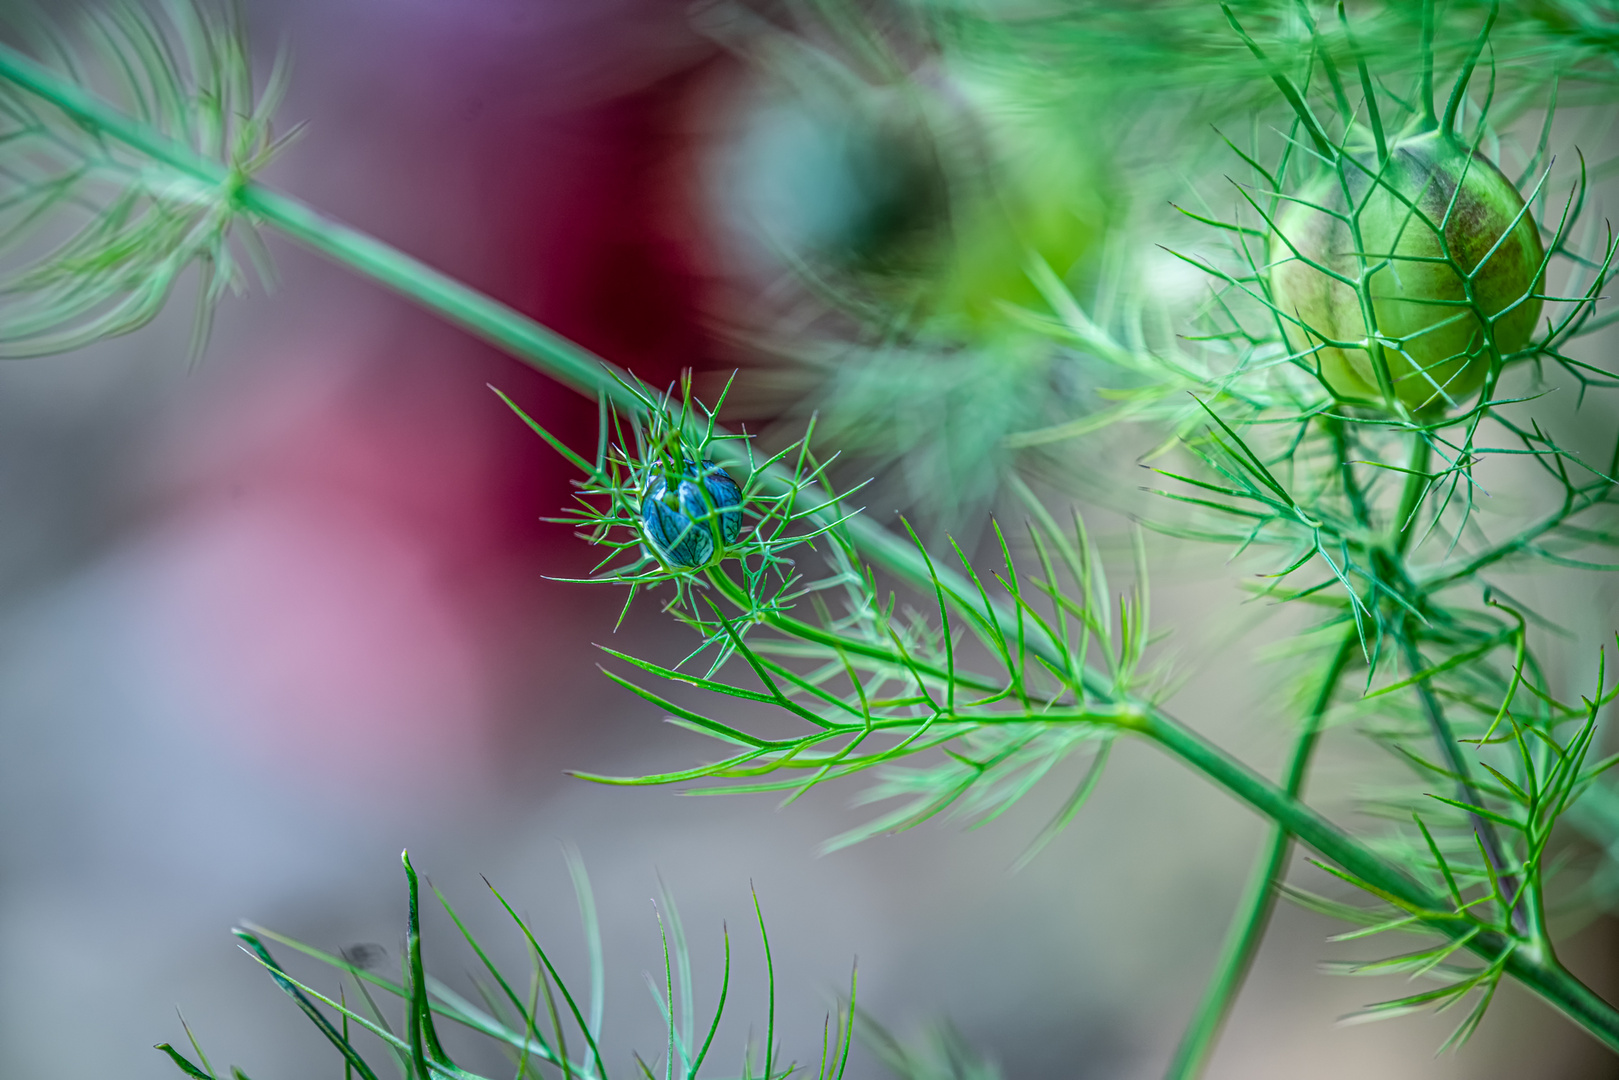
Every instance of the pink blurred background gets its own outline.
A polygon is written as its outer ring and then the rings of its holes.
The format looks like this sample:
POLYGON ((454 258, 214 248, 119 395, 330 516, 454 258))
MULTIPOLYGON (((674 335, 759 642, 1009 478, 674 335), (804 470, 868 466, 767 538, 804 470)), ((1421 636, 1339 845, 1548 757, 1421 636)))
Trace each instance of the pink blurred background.
MULTIPOLYGON (((185 299, 156 327, 83 353, 0 368, 0 756, 0 1075, 177 1076, 150 1044, 182 1040, 177 1005, 216 1062, 237 1061, 257 1080, 337 1074, 338 1059, 225 933, 246 917, 330 948, 377 941, 396 957, 402 922, 401 847, 521 964, 477 876, 487 873, 582 973, 561 840, 577 844, 594 876, 608 938, 610 1063, 657 1054, 662 1030, 639 976, 658 962, 651 897, 661 875, 682 903, 705 1001, 714 995, 721 919, 746 927, 753 882, 774 928, 784 1036, 793 1057, 813 1057, 823 1014, 859 954, 865 1008, 902 1032, 947 1015, 1010 1077, 1150 1077, 1162 1068, 1200 986, 1259 833, 1255 821, 1147 750, 1126 749, 1084 820, 1027 872, 1007 872, 1044 806, 972 835, 932 827, 820 859, 816 845, 852 821, 842 790, 770 814, 759 799, 679 800, 668 790, 611 790, 565 778, 568 766, 618 773, 678 766, 708 752, 597 674, 595 642, 671 660, 686 643, 644 602, 614 637, 621 595, 547 579, 583 573, 592 553, 545 517, 568 499, 568 471, 485 387, 491 382, 577 446, 593 442, 594 405, 315 257, 273 241, 284 284, 275 293, 227 303, 208 359, 187 371, 185 299)), ((284 117, 311 123, 267 180, 477 286, 656 383, 737 363, 738 354, 705 318, 729 287, 705 164, 727 132, 724 105, 747 75, 690 27, 684 4, 654 0, 250 0, 245 9, 262 52, 285 40, 295 69, 284 117)), ((1333 1028, 1367 990, 1314 975, 1326 924, 1285 910, 1211 1077, 1524 1075, 1507 1046, 1523 1039, 1564 1076, 1611 1075, 1607 1061, 1539 1006, 1509 991, 1495 1021, 1462 1057, 1428 1061, 1445 1022, 1333 1028)), ((1232 665, 1211 664, 1188 693, 1226 703, 1207 726, 1265 766, 1281 752, 1240 671, 1248 653, 1230 645, 1232 665)), ((726 1068, 762 1020, 758 949, 740 934, 726 1068)), ((452 982, 466 966, 443 919, 429 921, 429 963, 452 982)), ((1200 573, 1188 570, 1165 606, 1197 610, 1200 573)), ((885 1075, 859 1051, 850 1077, 885 1075)))

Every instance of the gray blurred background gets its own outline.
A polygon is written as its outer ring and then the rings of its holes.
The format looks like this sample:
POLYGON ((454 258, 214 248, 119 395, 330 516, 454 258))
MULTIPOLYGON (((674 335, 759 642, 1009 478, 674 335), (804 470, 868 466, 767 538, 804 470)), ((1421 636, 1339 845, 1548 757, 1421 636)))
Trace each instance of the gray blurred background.
MULTIPOLYGON (((733 1013, 714 1050, 724 1068, 763 1027, 762 956, 751 928, 751 884, 771 925, 787 1054, 813 1061, 824 1018, 858 957, 862 1007, 903 1036, 946 1018, 1009 1077, 1152 1078, 1162 1069, 1200 990, 1262 831, 1255 818, 1148 747, 1124 744, 1079 822, 1022 873, 1009 868, 1061 795, 1056 787, 975 833, 935 824, 822 857, 818 845, 860 819, 851 788, 820 791, 780 812, 766 796, 684 800, 668 789, 611 789, 566 778, 567 767, 619 774, 678 767, 711 752, 597 674, 595 642, 669 662, 690 645, 646 602, 615 632, 619 595, 544 579, 580 573, 590 557, 562 528, 538 523, 566 498, 566 474, 484 387, 492 382, 575 440, 589 440, 595 407, 312 256, 272 240, 283 283, 276 293, 227 302, 206 360, 187 366, 188 297, 148 330, 77 354, 0 366, 0 877, 0 1076, 174 1077, 153 1042, 184 1043, 177 1008, 218 1065, 234 1061, 256 1080, 337 1075, 341 1062, 226 932, 246 918, 329 949, 376 943, 396 965, 405 916, 401 848, 520 971, 522 948, 479 876, 502 889, 583 985, 583 953, 562 844, 576 844, 592 876, 607 940, 609 1065, 660 1056, 663 1027, 641 977, 661 960, 653 899, 663 881, 680 903, 705 1009, 716 995, 722 924, 734 934, 733 1013)), ((311 123, 268 180, 497 295, 655 381, 734 359, 700 316, 713 262, 701 187, 715 103, 744 77, 689 27, 682 5, 641 0, 247 0, 251 31, 266 57, 283 41, 295 66, 284 118, 311 123)), ((1284 905, 1210 1071, 1212 1078, 1613 1076, 1612 1059, 1546 1008, 1509 985, 1480 1033, 1462 1053, 1433 1060, 1451 1017, 1342 1028, 1334 1019, 1402 987, 1318 975, 1332 924, 1284 905)), ((1254 655, 1300 625, 1292 615, 1254 613, 1247 635, 1206 614, 1232 607, 1236 574, 1219 552, 1154 547, 1157 622, 1173 626, 1192 675, 1173 707, 1242 758, 1272 771, 1285 751, 1288 673, 1254 655)), ((1571 942, 1570 964, 1613 994, 1613 926, 1604 918, 1571 942)), ((445 918, 428 918, 427 964, 463 992, 471 961, 445 918)), ((1317 790, 1330 802, 1356 788, 1350 739, 1331 736, 1317 790)), ((1595 638, 1611 630, 1611 591, 1595 585, 1572 619, 1595 638)), ((497 1075, 506 1067, 486 1049, 466 1050, 465 1066, 497 1075)), ((859 1048, 850 1077, 886 1074, 859 1048)), ((329 975, 293 965, 329 990, 329 975)))

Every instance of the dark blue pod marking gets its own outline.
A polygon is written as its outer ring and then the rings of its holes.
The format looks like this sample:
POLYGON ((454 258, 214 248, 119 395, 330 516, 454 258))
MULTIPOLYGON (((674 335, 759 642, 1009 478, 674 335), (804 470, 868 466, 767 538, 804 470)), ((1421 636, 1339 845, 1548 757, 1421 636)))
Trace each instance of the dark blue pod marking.
POLYGON ((710 562, 714 551, 714 539, 710 530, 700 522, 707 509, 691 481, 681 480, 676 494, 670 494, 665 477, 659 476, 653 479, 642 501, 641 515, 646 538, 664 563, 672 566, 698 567, 710 562))
POLYGON ((741 489, 725 469, 705 460, 702 464, 702 481, 713 507, 717 512, 721 538, 725 547, 735 543, 741 532, 743 522, 741 489))
POLYGON ((717 549, 735 542, 742 529, 741 490, 727 472, 710 461, 703 461, 701 468, 687 463, 675 491, 671 493, 666 475, 656 474, 648 485, 641 504, 641 515, 646 538, 666 564, 693 568, 705 565, 712 560, 717 549))

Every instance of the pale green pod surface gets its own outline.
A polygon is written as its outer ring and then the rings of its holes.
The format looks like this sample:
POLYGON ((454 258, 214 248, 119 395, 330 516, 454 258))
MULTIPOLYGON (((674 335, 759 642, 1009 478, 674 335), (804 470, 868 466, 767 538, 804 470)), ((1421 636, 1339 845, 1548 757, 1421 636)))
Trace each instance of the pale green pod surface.
POLYGON ((1280 213, 1270 247, 1272 296, 1284 319, 1289 347, 1298 354, 1317 347, 1313 357, 1323 383, 1342 401, 1375 406, 1385 405, 1375 364, 1385 362, 1393 390, 1410 410, 1433 412, 1477 392, 1490 368, 1492 352, 1505 360, 1527 344, 1540 314, 1544 252, 1537 228, 1515 186, 1492 163, 1434 132, 1393 145, 1381 174, 1375 161, 1345 162, 1343 179, 1335 173, 1280 213), (1353 282, 1366 275, 1369 311, 1355 289, 1311 265, 1312 261, 1353 282), (1493 328, 1493 350, 1485 321, 1493 328))

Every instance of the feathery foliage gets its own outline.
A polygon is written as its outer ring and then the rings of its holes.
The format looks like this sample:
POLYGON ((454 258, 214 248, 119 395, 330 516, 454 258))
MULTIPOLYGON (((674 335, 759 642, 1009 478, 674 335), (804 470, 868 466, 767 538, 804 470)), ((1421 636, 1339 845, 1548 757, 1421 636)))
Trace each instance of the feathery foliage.
MULTIPOLYGON (((677 592, 666 608, 702 629, 717 652, 716 667, 731 653, 732 628, 707 623, 690 589, 704 587, 702 571, 715 561, 735 560, 749 603, 737 620, 744 629, 768 611, 792 606, 800 580, 789 552, 813 544, 847 520, 837 506, 848 495, 824 496, 819 489, 827 466, 811 457, 808 436, 762 460, 755 460, 748 437, 725 433, 714 422, 725 394, 710 408, 693 397, 689 375, 682 381, 678 402, 673 388, 660 395, 631 377, 614 375, 616 381, 642 409, 628 418, 600 398, 601 430, 594 462, 583 459, 496 390, 524 422, 583 473, 574 504, 564 516, 548 520, 575 527, 582 539, 609 550, 590 582, 630 585, 625 614, 639 591, 671 583, 677 592), (649 535, 644 510, 652 489, 688 464, 726 455, 727 443, 740 446, 727 456, 747 464, 737 509, 742 522, 734 540, 716 544, 712 557, 696 567, 673 562, 649 535), (786 465, 787 480, 769 489, 763 486, 772 469, 786 465)), ((705 494, 705 506, 692 525, 720 536, 721 509, 705 494)))
MULTIPOLYGON (((406 950, 399 979, 376 971, 370 953, 323 950, 250 923, 234 931, 245 952, 260 964, 337 1051, 344 1063, 345 1077, 376 1080, 377 1074, 361 1047, 378 1042, 407 1080, 486 1080, 452 1062, 437 1031, 441 1023, 457 1025, 502 1047, 520 1077, 554 1075, 592 1080, 609 1080, 609 1067, 601 1044, 604 979, 602 948, 588 879, 577 857, 569 857, 592 971, 590 997, 575 994, 525 920, 491 883, 490 892, 515 925, 532 960, 526 980, 501 970, 442 893, 432 890, 482 968, 483 976, 474 978, 481 1005, 424 973, 419 924, 419 880, 407 853, 403 857, 408 886, 406 950), (337 970, 347 978, 335 998, 292 976, 273 956, 266 942, 278 944, 337 970), (391 1018, 386 1004, 396 999, 404 1015, 391 1018)), ((659 916, 664 945, 661 978, 646 977, 667 1029, 667 1042, 647 1059, 634 1055, 636 1071, 649 1080, 696 1080, 707 1062, 729 998, 731 949, 728 931, 724 936, 724 962, 717 1002, 705 1028, 696 1024, 699 1008, 692 995, 691 964, 676 908, 666 891, 659 916)), ((746 1048, 737 1077, 771 1080, 808 1073, 780 1055, 775 1027, 775 981, 771 967, 765 1004, 767 1018, 763 1046, 746 1048)), ((817 1074, 820 1080, 840 1080, 847 1066, 855 1007, 856 980, 852 976, 847 1006, 828 1018, 817 1074)), ((193 1080, 221 1080, 193 1038, 195 1062, 166 1042, 157 1047, 193 1080)), ((753 901, 768 964, 769 938, 756 896, 753 901)))
MULTIPOLYGON (((1614 98, 1612 14, 1600 4, 1435 5, 1190 4, 1176 0, 1128 22, 1079 2, 1024 19, 923 5, 909 40, 979 61, 1009 96, 1044 87, 1039 105, 1097 99, 1088 51, 1134 56, 1112 91, 1166 95, 1192 115, 1210 93, 1251 130, 1226 144, 1245 171, 1229 192, 1186 184, 1184 218, 1224 244, 1216 254, 1178 253, 1213 284, 1183 336, 1150 333, 1146 304, 1119 300, 1113 274, 1088 278, 1071 252, 990 213, 996 252, 1013 251, 1017 268, 948 316, 905 317, 898 298, 951 299, 972 265, 891 281, 895 260, 854 266, 853 350, 957 359, 973 350, 1038 390, 1050 383, 1053 358, 1084 377, 1086 407, 1050 421, 986 404, 1000 451, 1039 449, 1038 474, 1080 470, 1082 440, 1126 422, 1149 429, 1162 500, 1145 524, 1170 537, 1217 542, 1264 571, 1255 591, 1318 614, 1299 647, 1315 684, 1284 777, 1268 782, 1166 712, 1172 674, 1151 649, 1145 542, 1138 543, 1133 591, 1118 599, 1078 514, 1055 513, 1013 476, 1027 529, 995 528, 989 563, 953 544, 905 544, 843 508, 808 437, 761 461, 684 387, 661 395, 603 366, 496 303, 253 182, 268 153, 275 88, 255 99, 234 23, 174 6, 169 25, 120 9, 90 22, 99 76, 61 50, 54 71, 0 46, 0 166, 22 267, 5 285, 0 341, 17 354, 56 351, 135 327, 155 313, 186 266, 203 267, 204 311, 240 276, 227 242, 244 213, 309 243, 599 397, 603 428, 594 460, 575 454, 531 422, 584 476, 563 520, 609 552, 592 580, 675 591, 666 609, 699 633, 699 646, 672 667, 609 650, 632 674, 609 677, 721 748, 719 760, 653 775, 592 780, 798 796, 825 782, 866 773, 866 802, 894 805, 830 846, 911 827, 946 812, 977 824, 1002 816, 1050 773, 1071 771, 1069 795, 1028 855, 1084 808, 1121 734, 1150 740, 1270 819, 1274 831, 1171 1075, 1193 1076, 1205 1062, 1279 892, 1355 925, 1351 938, 1412 929, 1439 943, 1343 970, 1438 979, 1439 987, 1370 1007, 1368 1019, 1473 1000, 1450 1045, 1472 1034, 1503 977, 1516 978, 1617 1050, 1619 1015, 1560 965, 1545 910, 1568 814, 1612 844, 1608 761, 1588 762, 1612 687, 1574 703, 1553 678, 1541 639, 1554 621, 1510 593, 1501 575, 1524 568, 1611 571, 1619 447, 1590 460, 1544 418, 1558 388, 1582 405, 1619 385, 1589 354, 1619 246, 1589 215, 1591 170, 1578 154, 1551 154, 1565 115, 1614 98), (1415 778, 1371 803, 1394 826, 1355 837, 1301 801, 1320 729, 1341 719, 1390 749, 1415 778), (711 494, 692 515, 717 538, 708 557, 677 564, 648 535, 645 500, 712 452, 745 472, 734 542, 711 494), (1308 893, 1284 881, 1294 838, 1373 906, 1308 893), (754 730, 674 699, 660 681, 759 706, 754 730), (88 211, 89 222, 51 246, 66 211, 88 211), (1522 491, 1518 507, 1489 510, 1484 491, 1522 491), (100 77, 121 95, 121 110, 92 95, 100 77), (910 593, 878 587, 878 571, 893 573, 910 593)), ((496 972, 487 1010, 447 997, 421 971, 414 873, 406 974, 385 981, 338 957, 370 1011, 319 996, 279 969, 256 931, 242 940, 341 1053, 350 1075, 373 1076, 349 1037, 352 1025, 383 1041, 408 1077, 465 1076, 442 1051, 435 1017, 467 1025, 515 1049, 520 1069, 602 1072, 598 1021, 587 1018, 519 919, 538 966, 526 999, 496 972), (405 1004, 404 1022, 392 1027, 370 997, 379 987, 405 1004)), ((804 70, 859 72, 928 113, 916 66, 880 50, 884 34, 831 2, 816 5, 815 32, 859 59, 804 70)), ((673 1003, 684 941, 673 919, 660 1003, 670 1027, 663 1071, 695 1074, 707 1047, 673 1003)), ((852 1020, 841 1019, 820 1073, 842 1073, 852 1020)), ((832 395, 821 438, 852 437, 832 395)), ((164 1049, 188 1076, 216 1076, 209 1063, 164 1049)), ((950 208, 960 226, 977 211, 971 199, 950 208)), ((780 1075, 767 1038, 763 1076, 780 1075)), ((979 1070, 951 1050, 945 1068, 979 1070)), ((794 268, 824 286, 823 265, 794 268)))
POLYGON ((0 80, 0 253, 18 262, 0 278, 0 356, 23 357, 60 352, 140 328, 159 313, 183 273, 196 267, 200 290, 192 342, 193 355, 201 354, 218 300, 245 287, 244 256, 267 282, 273 273, 252 222, 243 220, 232 198, 288 141, 273 135, 271 120, 285 86, 279 64, 262 90, 255 86, 237 14, 174 1, 158 16, 135 4, 119 3, 88 9, 72 39, 40 20, 27 27, 47 64, 82 85, 93 86, 91 72, 102 75, 113 100, 153 143, 176 143, 223 167, 225 182, 219 185, 171 168, 33 94, 24 83, 0 80))

